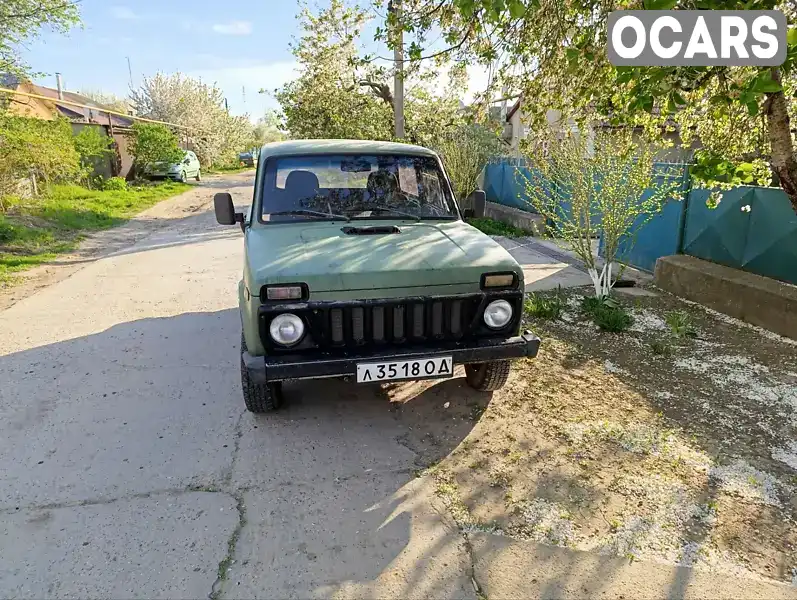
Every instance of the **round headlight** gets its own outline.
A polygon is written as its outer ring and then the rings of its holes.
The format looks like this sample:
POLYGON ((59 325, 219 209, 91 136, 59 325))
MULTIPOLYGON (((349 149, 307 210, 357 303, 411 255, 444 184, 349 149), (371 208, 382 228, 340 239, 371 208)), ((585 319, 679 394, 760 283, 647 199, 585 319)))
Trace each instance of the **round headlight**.
POLYGON ((295 344, 300 341, 304 333, 304 324, 300 318, 294 314, 290 313, 285 313, 277 316, 273 319, 270 325, 270 334, 273 340, 278 343, 285 346, 290 346, 295 344))
POLYGON ((513 312, 512 306, 505 300, 497 300, 489 303, 484 312, 483 318, 486 325, 493 329, 499 329, 504 327, 509 323, 512 318, 513 312))

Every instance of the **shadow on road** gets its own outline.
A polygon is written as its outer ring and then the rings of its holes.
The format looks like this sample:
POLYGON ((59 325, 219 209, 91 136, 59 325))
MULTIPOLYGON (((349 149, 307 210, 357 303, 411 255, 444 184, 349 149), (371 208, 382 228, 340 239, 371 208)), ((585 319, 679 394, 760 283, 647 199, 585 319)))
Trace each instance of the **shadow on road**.
MULTIPOLYGON (((0 538, 4 575, 0 595, 50 596, 55 581, 60 595, 175 596, 195 587, 170 588, 162 579, 157 588, 126 568, 183 546, 160 521, 149 521, 146 510, 93 531, 90 516, 94 509, 119 502, 148 503, 150 495, 211 491, 239 498, 246 519, 232 553, 236 560, 229 580, 242 582, 229 595, 305 597, 324 589, 378 594, 413 595, 410 583, 427 595, 447 595, 465 574, 463 569, 442 566, 462 560, 461 537, 439 526, 441 517, 432 510, 416 470, 447 455, 467 436, 490 397, 467 390, 459 380, 365 387, 335 379, 286 384, 287 407, 272 415, 253 415, 244 410, 238 370, 240 325, 237 309, 130 321, 94 334, 0 356, 0 458, 7 467, 0 499, 0 512, 20 516, 20 530, 0 538), (46 541, 56 534, 45 521, 32 543, 21 549, 9 547, 44 508, 62 515, 52 523, 63 523, 77 506, 89 513, 85 526, 94 543, 111 547, 126 560, 102 564, 88 572, 74 570, 82 560, 82 547, 67 546, 55 567, 46 541), (399 566, 406 571, 398 583, 386 574, 399 566), (156 544, 146 532, 155 527, 165 531, 156 544), (441 572, 433 578, 422 569, 424 564, 441 572)), ((184 562, 170 565, 177 582, 215 575, 217 564, 194 565, 189 554, 184 562)))

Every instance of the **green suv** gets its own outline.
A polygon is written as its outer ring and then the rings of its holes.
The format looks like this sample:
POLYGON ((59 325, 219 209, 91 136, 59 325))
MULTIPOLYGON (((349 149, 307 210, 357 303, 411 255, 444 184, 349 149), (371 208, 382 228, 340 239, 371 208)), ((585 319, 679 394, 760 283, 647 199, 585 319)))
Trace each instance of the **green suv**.
POLYGON ((227 225, 240 224, 245 236, 243 277, 239 284, 239 303, 242 326, 241 369, 244 400, 249 411, 264 412, 278 408, 282 401, 282 381, 348 376, 360 383, 452 377, 456 364, 464 364, 468 384, 477 390, 496 391, 507 381, 511 358, 536 356, 540 340, 528 331, 520 334, 524 290, 523 271, 509 253, 492 239, 464 222, 438 155, 426 148, 396 143, 338 140, 304 140, 267 144, 260 153, 252 202, 247 214, 236 212, 230 193, 217 193, 214 199, 217 222, 227 225))

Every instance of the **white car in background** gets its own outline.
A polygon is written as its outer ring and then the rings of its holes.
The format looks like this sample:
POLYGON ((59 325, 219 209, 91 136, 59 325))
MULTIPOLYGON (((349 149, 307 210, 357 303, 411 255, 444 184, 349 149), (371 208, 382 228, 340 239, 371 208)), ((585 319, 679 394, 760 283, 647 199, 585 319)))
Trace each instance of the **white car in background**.
POLYGON ((201 167, 198 159, 194 152, 187 150, 181 162, 170 165, 164 162, 157 162, 147 166, 145 170, 145 176, 150 179, 167 178, 177 181, 186 182, 189 177, 193 177, 197 181, 201 181, 201 167))

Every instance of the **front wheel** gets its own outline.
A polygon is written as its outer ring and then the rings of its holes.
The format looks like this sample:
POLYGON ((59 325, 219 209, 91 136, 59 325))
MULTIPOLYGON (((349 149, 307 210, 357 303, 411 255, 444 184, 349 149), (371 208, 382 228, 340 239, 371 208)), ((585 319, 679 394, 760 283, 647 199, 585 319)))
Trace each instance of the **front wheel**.
POLYGON ((466 380, 469 386, 476 390, 488 392, 496 391, 503 387, 507 380, 510 372, 511 362, 506 360, 492 362, 471 364, 465 364, 466 380))
POLYGON ((185 171, 182 171, 180 175, 179 181, 182 183, 186 183, 187 181, 187 176, 185 171))
POLYGON ((279 408, 283 404, 282 383, 280 382, 261 384, 252 381, 243 359, 243 354, 247 349, 245 339, 242 332, 241 341, 241 375, 243 396, 246 407, 250 412, 257 413, 264 413, 273 411, 279 408))

